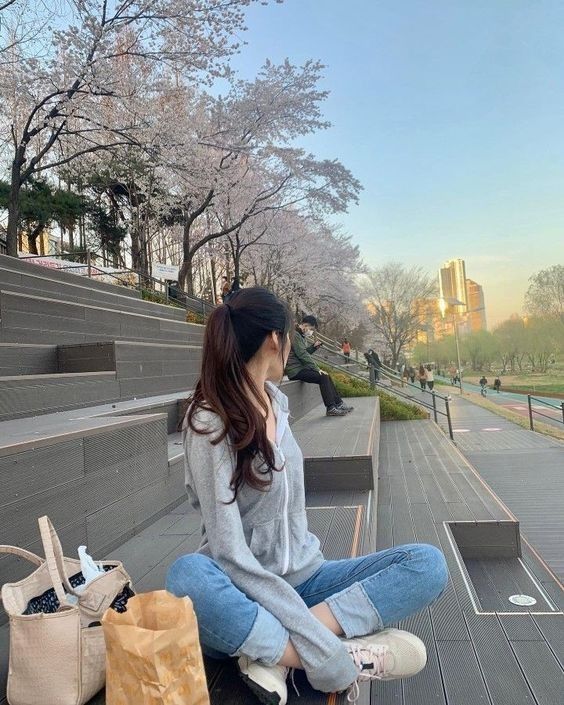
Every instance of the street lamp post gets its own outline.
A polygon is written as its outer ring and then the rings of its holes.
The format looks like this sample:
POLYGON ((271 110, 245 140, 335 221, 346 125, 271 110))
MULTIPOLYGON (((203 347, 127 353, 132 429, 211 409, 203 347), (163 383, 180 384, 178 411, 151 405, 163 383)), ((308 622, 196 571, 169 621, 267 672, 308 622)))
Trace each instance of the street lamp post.
MULTIPOLYGON (((454 311, 452 313, 453 328, 455 339, 458 371, 460 391, 461 396, 463 394, 462 375, 462 370, 460 356, 460 351, 458 331, 458 327, 454 311)), ((465 303, 455 298, 441 298, 439 300, 439 306, 443 319, 444 317, 448 306, 464 306, 465 303)))

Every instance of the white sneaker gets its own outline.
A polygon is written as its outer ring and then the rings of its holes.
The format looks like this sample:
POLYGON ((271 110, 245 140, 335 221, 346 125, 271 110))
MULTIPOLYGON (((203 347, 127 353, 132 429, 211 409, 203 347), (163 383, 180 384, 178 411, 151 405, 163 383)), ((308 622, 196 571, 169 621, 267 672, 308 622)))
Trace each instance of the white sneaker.
POLYGON ((238 660, 238 664, 241 677, 249 688, 264 705, 286 705, 287 701, 287 689, 286 680, 289 669, 282 666, 266 666, 245 656, 241 656, 238 660))
POLYGON ((357 679, 350 687, 347 699, 353 704, 359 697, 359 682, 371 680, 390 680, 414 676, 424 668, 427 659, 425 645, 417 636, 405 631, 389 628, 368 636, 359 637, 343 641, 359 671, 357 679))

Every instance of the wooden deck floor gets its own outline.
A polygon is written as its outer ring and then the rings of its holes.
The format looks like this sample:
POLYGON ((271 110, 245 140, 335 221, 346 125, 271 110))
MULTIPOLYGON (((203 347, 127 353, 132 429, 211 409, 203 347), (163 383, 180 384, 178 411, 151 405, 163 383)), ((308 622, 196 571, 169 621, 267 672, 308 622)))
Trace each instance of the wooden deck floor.
MULTIPOLYGON (((377 515, 372 506, 376 491, 328 491, 307 494, 309 526, 320 537, 327 558, 342 558, 413 541, 433 543, 444 550, 450 570, 450 581, 444 596, 433 606, 397 625, 421 636, 428 648, 428 666, 413 679, 366 685, 361 692, 360 705, 564 705, 564 592, 525 540, 522 545, 525 570, 510 558, 501 563, 462 559, 450 529, 451 522, 513 521, 513 517, 432 421, 381 423, 377 515), (528 590, 537 597, 537 604, 530 613, 506 601, 512 590, 528 590), (529 571, 535 583, 526 584, 529 571)), ((138 590, 161 589, 168 567, 176 557, 197 548, 200 522, 185 503, 111 553, 125 562, 138 590)), ((212 705, 253 705, 256 701, 238 677, 233 662, 206 661, 212 705)), ((296 679, 300 698, 289 685, 289 705, 346 705, 346 695, 329 696, 313 691, 300 673, 296 679)), ((105 699, 102 692, 89 705, 104 705, 105 699)), ((6 644, 5 629, 0 631, 0 640, 6 644)))
MULTIPOLYGON (((564 594, 528 546, 523 542, 523 561, 537 583, 526 587, 507 577, 512 571, 511 559, 491 563, 491 570, 502 578, 489 582, 489 593, 477 578, 478 567, 469 560, 467 566, 452 545, 448 522, 507 520, 512 517, 432 421, 417 422, 384 422, 381 427, 376 549, 415 541, 432 543, 444 549, 450 571, 450 581, 444 596, 433 606, 397 625, 419 635, 428 647, 428 664, 422 673, 412 679, 373 684, 362 689, 360 705, 562 705, 564 689, 564 594), (529 613, 507 601, 502 589, 528 589, 538 597, 536 612, 529 613), (542 592, 549 598, 550 604, 541 601, 542 592)), ((358 491, 328 491, 308 494, 308 513, 311 530, 319 536, 327 558, 343 558, 371 551, 371 493, 358 491)), ((178 555, 197 544, 195 521, 184 505, 123 547, 119 555, 132 567, 139 589, 160 588, 168 565, 178 555)), ((233 662, 206 661, 212 705, 251 705, 256 701, 238 677, 233 662)), ((300 674, 296 680, 300 697, 289 686, 289 705, 345 705, 345 695, 329 696, 313 691, 300 674)), ((94 703, 103 705, 102 695, 94 703)))
POLYGON ((447 523, 458 520, 503 520, 512 517, 440 430, 431 421, 382 423, 381 432, 377 549, 414 541, 431 543, 443 548, 450 570, 449 587, 438 603, 398 625, 419 635, 428 644, 428 666, 414 679, 372 685, 372 702, 376 704, 429 705, 562 705, 564 701, 564 617, 562 613, 564 593, 527 543, 523 542, 523 561, 539 588, 548 596, 550 604, 539 601, 532 612, 515 612, 507 599, 508 585, 492 584, 498 602, 494 611, 491 604, 482 605, 466 567, 452 541, 447 523))

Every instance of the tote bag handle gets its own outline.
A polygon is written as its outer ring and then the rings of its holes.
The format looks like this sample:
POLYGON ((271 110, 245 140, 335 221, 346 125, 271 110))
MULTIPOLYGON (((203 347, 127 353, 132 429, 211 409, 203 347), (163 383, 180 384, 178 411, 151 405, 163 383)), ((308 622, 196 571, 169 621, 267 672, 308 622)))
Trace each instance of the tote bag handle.
MULTIPOLYGON (((25 549, 18 547, 10 545, 0 545, 0 554, 9 554, 17 556, 27 560, 35 565, 39 567, 44 563, 44 559, 29 551, 25 549)), ((1 596, 0 598, 0 604, 2 601, 1 596)))
POLYGON ((8 545, 0 545, 0 554, 11 554, 25 559, 39 567, 44 563, 44 559, 29 551, 25 549, 19 547, 8 545))
POLYGON ((46 515, 38 519, 40 532, 45 554, 45 559, 54 588, 59 601, 60 605, 68 605, 67 596, 65 592, 65 587, 68 593, 75 595, 75 591, 72 587, 68 578, 64 564, 64 557, 60 540, 51 521, 46 515))

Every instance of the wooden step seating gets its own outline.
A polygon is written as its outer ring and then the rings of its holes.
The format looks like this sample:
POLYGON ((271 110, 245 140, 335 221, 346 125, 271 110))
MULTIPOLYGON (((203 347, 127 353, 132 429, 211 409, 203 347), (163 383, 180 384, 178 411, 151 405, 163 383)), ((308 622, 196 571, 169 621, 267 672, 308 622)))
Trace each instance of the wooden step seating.
MULTIPOLYGON (((91 405, 190 389, 196 384, 201 362, 201 346, 123 341, 59 346, 53 352, 48 345, 46 351, 39 349, 29 364, 44 362, 48 368, 54 365, 56 370, 47 369, 43 374, 23 374, 0 377, 0 420, 42 414, 91 405)), ((13 360, 19 345, 13 344, 14 351, 6 344, 0 348, 0 359, 7 351, 13 354, 13 360)))
POLYGON ((380 423, 378 397, 362 397, 344 400, 355 409, 345 417, 326 417, 324 405, 318 406, 294 424, 293 429, 306 458, 305 469, 306 490, 311 491, 342 490, 377 490, 375 480, 378 464, 379 435, 380 423))
POLYGON ((95 342, 106 340, 128 340, 146 342, 187 343, 202 342, 204 326, 162 317, 158 311, 153 314, 109 307, 108 304, 76 302, 38 295, 37 293, 24 293, 6 290, 0 284, 0 342, 55 344, 95 342))
MULTIPOLYGON (((416 541, 436 544, 445 552, 451 580, 440 602, 398 625, 421 636, 428 647, 428 666, 416 678, 372 684, 363 688, 359 703, 410 705, 559 705, 563 688, 564 656, 563 591, 518 531, 517 522, 433 422, 423 421, 381 423, 379 445, 377 514, 373 506, 376 490, 341 490, 329 488, 307 494, 309 526, 319 536, 328 558, 339 558, 416 541), (530 612, 506 600, 509 589, 527 593, 536 588, 538 610, 530 612), (526 572, 518 568, 519 543, 526 572), (504 555, 503 559, 492 558, 492 546, 504 555)), ((199 518, 183 503, 111 552, 109 556, 123 559, 139 590, 162 589, 167 569, 176 557, 196 549, 199 539, 199 518)), ((232 662, 207 661, 212 705, 231 705, 256 702, 236 674, 232 662)), ((298 674, 299 699, 289 686, 289 705, 346 704, 345 696, 328 696, 313 692, 298 674)), ((0 652, 6 652, 7 632, 0 626, 0 652)), ((337 426, 327 426, 328 446, 337 426)), ((103 692, 90 705, 104 704, 103 692)), ((299 432, 298 419, 293 426, 299 432)))
POLYGON ((31 293, 48 298, 78 303, 93 304, 116 310, 124 310, 183 321, 185 317, 185 311, 181 308, 156 303, 142 299, 139 291, 116 284, 109 284, 93 277, 81 276, 61 270, 52 269, 37 265, 28 260, 22 260, 0 255, 0 289, 22 293, 31 293))

